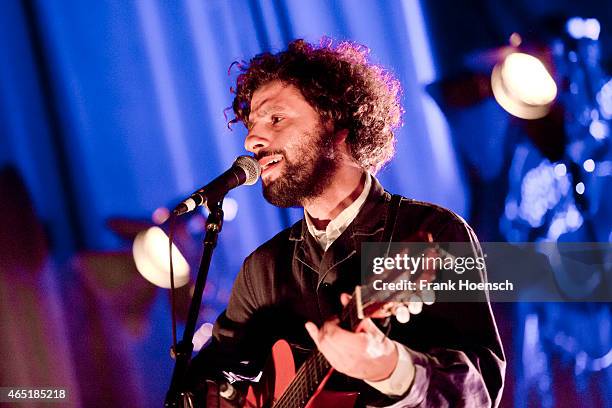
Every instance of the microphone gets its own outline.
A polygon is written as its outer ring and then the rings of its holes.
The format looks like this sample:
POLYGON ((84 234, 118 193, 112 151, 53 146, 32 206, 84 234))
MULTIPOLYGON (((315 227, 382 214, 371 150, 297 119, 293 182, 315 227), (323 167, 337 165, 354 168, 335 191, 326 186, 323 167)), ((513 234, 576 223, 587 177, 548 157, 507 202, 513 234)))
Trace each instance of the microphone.
POLYGON ((261 167, 258 161, 250 156, 243 155, 238 157, 234 162, 231 168, 194 193, 188 198, 182 202, 173 210, 173 214, 176 216, 192 211, 199 206, 205 205, 209 198, 214 199, 222 197, 230 190, 243 184, 252 185, 256 183, 261 174, 261 167))

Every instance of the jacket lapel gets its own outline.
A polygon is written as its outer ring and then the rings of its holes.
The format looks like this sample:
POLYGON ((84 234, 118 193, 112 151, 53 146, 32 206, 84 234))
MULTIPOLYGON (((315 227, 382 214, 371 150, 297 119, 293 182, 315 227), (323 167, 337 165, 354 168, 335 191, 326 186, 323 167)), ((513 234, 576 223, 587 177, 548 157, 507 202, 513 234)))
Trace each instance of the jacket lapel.
MULTIPOLYGON (((382 187, 377 179, 373 177, 371 190, 361 210, 355 219, 340 236, 332 244, 328 250, 324 253, 314 238, 309 233, 303 220, 295 225, 290 238, 296 241, 296 259, 319 274, 318 281, 318 287, 324 282, 331 284, 337 280, 339 271, 343 266, 361 253, 361 243, 366 242, 378 242, 382 237, 387 215, 388 202, 391 196, 382 187)), ((353 271, 349 273, 360 275, 358 271, 353 271)), ((360 265, 359 260, 352 265, 360 265)))

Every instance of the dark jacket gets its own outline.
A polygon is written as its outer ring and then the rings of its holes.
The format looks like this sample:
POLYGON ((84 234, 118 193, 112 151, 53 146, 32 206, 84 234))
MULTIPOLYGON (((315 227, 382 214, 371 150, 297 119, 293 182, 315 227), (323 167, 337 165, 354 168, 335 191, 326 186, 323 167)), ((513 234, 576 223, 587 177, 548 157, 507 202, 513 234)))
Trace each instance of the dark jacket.
MULTIPOLYGON (((339 294, 343 292, 351 293, 361 279, 360 251, 362 242, 377 242, 381 240, 392 196, 373 178, 372 188, 364 205, 356 218, 325 253, 308 231, 304 219, 279 233, 247 257, 236 280, 227 309, 218 319, 214 327, 212 342, 193 361, 190 375, 195 389, 204 377, 214 377, 222 370, 246 377, 255 377, 269 353, 270 347, 279 337, 287 340, 297 352, 315 347, 304 328, 305 321, 311 321, 319 325, 340 311, 339 294)), ((416 369, 415 379, 408 393, 402 397, 387 398, 359 380, 347 380, 345 385, 358 388, 362 392, 361 403, 388 405, 403 398, 407 406, 496 406, 501 394, 505 364, 501 343, 487 299, 483 302, 457 303, 438 302, 426 307, 406 324, 393 323, 388 336, 409 347, 416 369)), ((418 231, 431 233, 435 242, 471 242, 476 253, 480 248, 474 232, 460 217, 442 207, 403 198, 401 203, 392 239, 396 242, 417 240, 418 231)))

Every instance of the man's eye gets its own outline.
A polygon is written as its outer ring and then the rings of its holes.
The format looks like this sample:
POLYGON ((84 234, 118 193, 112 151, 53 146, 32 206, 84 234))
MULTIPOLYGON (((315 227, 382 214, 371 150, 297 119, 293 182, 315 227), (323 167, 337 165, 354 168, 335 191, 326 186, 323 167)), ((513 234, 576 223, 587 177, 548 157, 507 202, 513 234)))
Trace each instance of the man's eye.
POLYGON ((283 119, 282 117, 278 116, 272 116, 271 120, 272 124, 276 124, 282 121, 283 119))

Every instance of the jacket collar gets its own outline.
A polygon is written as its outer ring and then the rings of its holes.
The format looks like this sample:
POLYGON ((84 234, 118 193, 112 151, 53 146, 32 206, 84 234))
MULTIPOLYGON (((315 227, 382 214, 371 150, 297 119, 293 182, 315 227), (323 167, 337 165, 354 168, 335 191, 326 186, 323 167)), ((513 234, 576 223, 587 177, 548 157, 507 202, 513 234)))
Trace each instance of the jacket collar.
MULTIPOLYGON (((295 254, 298 260, 320 274, 320 282, 327 276, 330 270, 335 269, 356 254, 360 253, 361 243, 366 241, 375 242, 381 240, 387 216, 387 203, 391 200, 391 196, 382 186, 375 177, 372 177, 372 185, 367 198, 359 213, 353 221, 324 254, 315 239, 309 233, 304 219, 293 225, 291 229, 289 239, 293 241, 298 241, 295 254)), ((326 280, 335 280, 335 274, 331 274, 326 280)))
MULTIPOLYGON (((390 193, 386 192, 376 177, 372 175, 372 185, 366 201, 358 214, 347 230, 352 229, 352 234, 365 235, 371 235, 380 223, 383 229, 386 218, 386 212, 380 217, 380 212, 385 203, 390 201, 391 197, 390 193)), ((303 219, 293 225, 291 228, 289 239, 293 241, 303 241, 309 232, 305 220, 303 219)))

